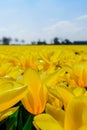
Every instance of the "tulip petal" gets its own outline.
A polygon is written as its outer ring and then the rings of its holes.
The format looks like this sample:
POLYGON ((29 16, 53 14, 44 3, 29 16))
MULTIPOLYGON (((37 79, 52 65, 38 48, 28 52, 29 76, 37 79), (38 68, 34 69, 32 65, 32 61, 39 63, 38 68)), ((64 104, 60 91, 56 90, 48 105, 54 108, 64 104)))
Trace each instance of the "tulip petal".
POLYGON ((17 83, 15 80, 9 79, 8 82, 6 78, 6 81, 4 78, 2 82, 0 82, 0 112, 1 112, 13 106, 14 105, 23 98, 27 91, 27 86, 25 86, 22 84, 17 83))
POLYGON ((41 82, 40 77, 36 70, 34 69, 30 69, 32 68, 28 69, 29 70, 25 71, 24 76, 24 83, 29 86, 29 90, 32 90, 35 95, 38 91, 37 90, 37 87, 39 90, 41 86, 41 82))
POLYGON ((0 77, 4 76, 9 72, 11 68, 11 64, 9 63, 5 63, 1 65, 0 68, 0 77))
POLYGON ((0 113, 0 121, 4 120, 6 118, 11 115, 18 110, 19 107, 14 107, 9 109, 8 109, 0 113))
POLYGON ((11 71, 9 71, 9 73, 7 75, 12 78, 15 79, 23 73, 23 70, 17 67, 12 67, 11 71))
POLYGON ((49 87, 54 86, 59 82, 63 81, 64 75, 64 71, 65 70, 61 69, 56 71, 50 75, 43 81, 46 86, 49 87))
POLYGON ((77 130, 81 127, 85 125, 87 125, 87 117, 86 119, 87 115, 87 111, 86 113, 87 109, 87 97, 85 96, 80 96, 82 97, 78 97, 74 98, 68 106, 66 110, 65 123, 65 129, 63 130, 77 130))
POLYGON ((48 129, 53 130, 63 130, 63 129, 58 123, 51 115, 47 114, 41 114, 36 116, 35 115, 33 123, 34 125, 37 129, 37 130, 41 129, 42 130, 50 130, 48 129))
POLYGON ((74 95, 77 96, 81 96, 82 95, 86 92, 85 88, 80 87, 76 87, 72 90, 74 95))
POLYGON ((46 113, 50 114, 50 115, 56 119, 62 127, 64 127, 64 123, 65 113, 62 109, 59 109, 49 104, 47 104, 46 107, 46 113))
POLYGON ((86 126, 82 126, 79 130, 87 130, 87 124, 86 126))
POLYGON ((73 93, 72 93, 68 90, 69 89, 64 86, 55 86, 54 88, 50 89, 48 89, 51 94, 52 92, 52 94, 63 102, 65 107, 66 109, 66 107, 71 100, 72 100, 74 96, 73 93))

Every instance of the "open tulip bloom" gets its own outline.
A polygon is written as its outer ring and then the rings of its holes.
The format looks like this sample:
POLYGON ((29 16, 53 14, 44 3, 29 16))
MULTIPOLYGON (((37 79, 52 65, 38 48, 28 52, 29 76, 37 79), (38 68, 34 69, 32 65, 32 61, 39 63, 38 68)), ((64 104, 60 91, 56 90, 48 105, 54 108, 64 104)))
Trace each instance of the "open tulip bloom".
POLYGON ((13 113, 19 108, 17 107, 10 108, 13 106, 24 97, 24 96, 27 92, 27 86, 25 86, 22 84, 17 83, 16 81, 9 78, 0 78, 0 121, 2 120, 13 113))
POLYGON ((87 98, 86 96, 82 96, 80 97, 75 97, 68 105, 66 111, 60 110, 62 109, 57 109, 50 105, 47 105, 47 112, 43 114, 38 114, 40 115, 35 116, 33 123, 37 129, 37 130, 41 129, 42 130, 49 130, 47 129, 54 130, 87 130, 87 98))

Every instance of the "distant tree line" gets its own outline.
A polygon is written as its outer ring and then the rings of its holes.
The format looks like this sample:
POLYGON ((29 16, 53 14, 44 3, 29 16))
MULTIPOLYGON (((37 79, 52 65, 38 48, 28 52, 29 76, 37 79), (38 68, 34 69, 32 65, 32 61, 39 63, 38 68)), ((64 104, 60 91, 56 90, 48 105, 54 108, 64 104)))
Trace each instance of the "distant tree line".
MULTIPOLYGON (((58 37, 54 37, 53 40, 48 44, 52 45, 59 45, 66 44, 64 45, 74 44, 68 39, 66 39, 60 42, 60 39, 58 37)), ((33 45, 47 45, 48 43, 47 44, 46 40, 43 41, 39 40, 36 42, 34 41, 30 43, 33 45)))
POLYGON ((1 45, 8 45, 12 44, 13 40, 15 44, 16 43, 17 44, 18 43, 22 44, 26 42, 25 41, 24 39, 20 40, 17 38, 13 39, 9 37, 3 37, 0 41, 1 45))
MULTIPOLYGON (((60 42, 60 38, 56 37, 54 37, 52 41, 52 42, 49 43, 49 45, 84 45, 82 44, 87 45, 87 41, 75 41, 73 42, 68 39, 67 38, 61 41, 60 42)), ((48 45, 48 44, 45 40, 43 41, 39 40, 36 42, 34 41, 30 43, 33 45, 48 45)))
MULTIPOLYGON (((30 45, 48 45, 48 42, 47 44, 46 40, 41 41, 43 40, 33 41, 29 44, 24 42, 26 41, 24 39, 20 40, 17 38, 13 39, 8 37, 3 37, 0 41, 1 45, 13 45, 13 44, 13 40, 15 44, 14 45, 16 44, 17 45, 21 45, 25 44, 25 45, 29 45, 32 44, 30 45)), ((60 38, 56 37, 55 36, 49 44, 50 45, 78 45, 82 44, 87 45, 87 41, 77 41, 71 42, 69 39, 65 39, 60 41, 60 38)))
MULTIPOLYGON (((51 43, 49 43, 49 45, 84 45, 82 44, 87 45, 87 41, 75 41, 73 42, 68 39, 67 38, 61 41, 60 40, 58 37, 54 37, 51 43)), ((48 43, 44 40, 44 41, 39 40, 36 42, 34 41, 30 43, 33 45, 48 45, 48 43)))

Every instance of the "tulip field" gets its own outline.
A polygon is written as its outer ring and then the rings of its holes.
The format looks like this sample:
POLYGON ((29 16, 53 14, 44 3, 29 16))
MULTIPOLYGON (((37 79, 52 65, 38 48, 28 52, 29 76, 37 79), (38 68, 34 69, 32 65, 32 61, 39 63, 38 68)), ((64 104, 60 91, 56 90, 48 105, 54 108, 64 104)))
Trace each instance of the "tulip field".
POLYGON ((9 46, 0 46, 0 130, 87 130, 87 46, 83 45, 63 45, 57 46, 49 45, 43 46, 45 45, 37 46, 32 45, 30 46, 15 46, 11 45, 9 46))

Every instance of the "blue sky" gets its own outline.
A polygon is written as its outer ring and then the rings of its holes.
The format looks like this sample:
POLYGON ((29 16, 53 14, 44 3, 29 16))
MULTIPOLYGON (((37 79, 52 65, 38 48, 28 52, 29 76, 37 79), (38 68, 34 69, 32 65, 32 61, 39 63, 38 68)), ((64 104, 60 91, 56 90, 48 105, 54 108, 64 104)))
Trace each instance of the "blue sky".
POLYGON ((72 41, 77 40, 87 40, 87 0, 1 0, 0 3, 0 38, 2 38, 4 36, 10 37, 14 39, 17 38, 21 40, 21 39, 25 39, 25 41, 29 43, 32 41, 36 41, 40 39, 49 42, 56 36, 62 39, 68 38, 69 39, 72 41))

